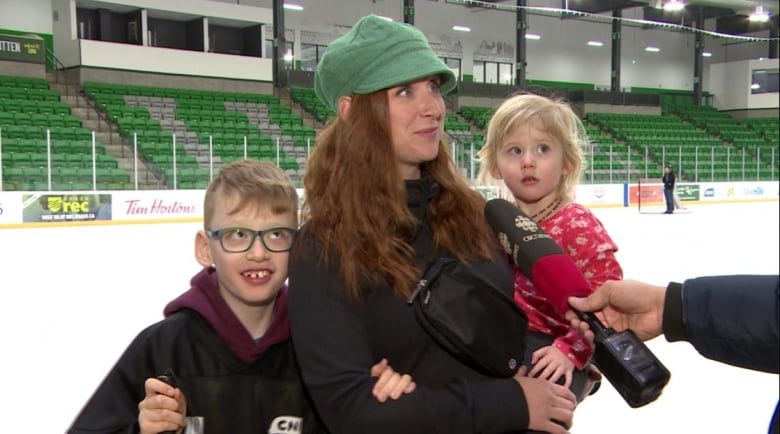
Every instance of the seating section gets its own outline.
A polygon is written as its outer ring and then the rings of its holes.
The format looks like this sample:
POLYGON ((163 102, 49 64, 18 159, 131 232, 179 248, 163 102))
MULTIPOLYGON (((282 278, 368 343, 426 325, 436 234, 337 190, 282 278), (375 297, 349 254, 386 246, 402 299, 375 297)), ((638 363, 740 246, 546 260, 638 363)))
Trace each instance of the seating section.
POLYGON ((290 90, 292 100, 299 104, 318 121, 322 123, 326 123, 331 118, 335 115, 335 112, 329 107, 319 100, 313 88, 307 88, 293 87, 290 90))
POLYGON ((716 137, 725 142, 732 144, 736 147, 751 149, 768 145, 768 143, 754 130, 749 128, 747 124, 739 122, 727 114, 719 112, 713 107, 707 106, 683 105, 670 107, 669 111, 700 129, 705 131, 709 134, 716 137))
MULTIPOLYGON (((722 118, 719 113, 703 116, 711 118, 712 122, 700 122, 698 117, 690 118, 670 114, 660 115, 618 114, 606 113, 588 113, 587 120, 617 140, 626 143, 631 151, 641 160, 647 161, 653 172, 658 172, 667 161, 673 164, 678 175, 682 180, 697 181, 709 181, 755 179, 777 179, 777 165, 768 164, 756 157, 758 146, 739 146, 736 136, 746 140, 746 135, 729 135, 728 140, 718 133, 729 131, 725 126, 731 121, 722 118), (695 123, 690 119, 698 119, 695 123)), ((677 111, 677 113, 691 113, 688 111, 677 111)), ((710 112, 702 110, 700 113, 710 112)))
POLYGON ((764 139, 765 142, 771 146, 776 146, 780 145, 780 119, 772 117, 767 118, 746 118, 741 120, 741 123, 764 139))
MULTIPOLYGON (((314 145, 315 132, 302 118, 305 111, 321 124, 331 119, 335 112, 318 100, 313 88, 290 88, 291 98, 302 110, 284 104, 274 95, 87 82, 83 84, 84 93, 115 127, 124 145, 137 150, 139 159, 161 188, 203 189, 222 164, 236 159, 255 158, 270 160, 284 169, 296 184, 300 185, 307 157, 314 145)), ((750 118, 738 120, 713 108, 677 102, 668 102, 662 106, 663 115, 588 113, 583 120, 588 138, 584 151, 586 162, 582 182, 631 182, 639 176, 659 174, 664 163, 671 162, 682 181, 761 180, 778 180, 779 123, 777 118, 750 118)), ((0 144, 3 190, 114 190, 135 188, 128 173, 120 168, 117 157, 112 156, 71 111, 44 79, 0 75, 0 144)), ((443 130, 449 135, 453 158, 466 175, 474 176, 479 167, 475 157, 484 144, 484 133, 495 108, 463 105, 457 112, 447 112, 443 130)))
POLYGON ((117 126, 119 133, 127 142, 136 144, 141 158, 168 186, 184 189, 205 187, 214 171, 225 162, 249 157, 270 160, 283 168, 294 181, 300 181, 306 159, 314 140, 315 130, 303 124, 303 119, 272 95, 189 90, 185 89, 119 85, 91 82, 83 84, 85 91, 117 126))
POLYGON ((116 159, 106 154, 105 149, 100 143, 95 143, 93 153, 92 132, 82 127, 80 119, 71 115, 69 106, 61 101, 56 91, 52 90, 44 79, 27 77, 0 76, 0 150, 2 156, 3 190, 93 190, 93 179, 99 188, 129 188, 129 175, 119 168, 116 159))
MULTIPOLYGON (((582 182, 630 182, 650 172, 660 174, 664 163, 672 161, 682 181, 767 180, 778 179, 778 120, 773 118, 748 119, 737 121, 711 107, 689 106, 665 106, 663 115, 588 113, 583 120, 589 143, 584 150, 586 162, 582 182)), ((462 106, 459 113, 478 131, 484 131, 494 111, 492 107, 462 106)))
POLYGON ((610 135, 585 119, 584 123, 589 143, 584 148, 585 170, 583 177, 583 182, 599 182, 603 183, 614 182, 631 182, 638 176, 638 171, 631 163, 628 146, 624 143, 617 141, 610 135))
POLYGON ((726 167, 715 168, 715 172, 720 174, 720 178, 729 179, 756 179, 769 180, 778 178, 778 157, 777 153, 780 142, 778 135, 780 123, 777 118, 748 118, 737 120, 724 113, 718 112, 715 108, 707 106, 696 106, 691 104, 671 106, 665 109, 723 141, 727 145, 726 152, 722 149, 716 150, 711 157, 721 166, 726 165, 726 167), (746 166, 743 172, 742 166, 746 166))
POLYGON ((471 106, 464 106, 459 109, 463 117, 479 129, 485 130, 490 119, 495 109, 489 107, 471 106))

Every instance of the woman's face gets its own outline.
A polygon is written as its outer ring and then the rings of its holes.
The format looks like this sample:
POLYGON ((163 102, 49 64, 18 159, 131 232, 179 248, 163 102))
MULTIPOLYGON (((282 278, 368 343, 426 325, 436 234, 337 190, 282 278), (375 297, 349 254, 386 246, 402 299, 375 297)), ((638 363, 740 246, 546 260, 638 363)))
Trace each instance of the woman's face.
POLYGON ((420 175, 420 164, 437 158, 439 142, 443 133, 443 122, 445 111, 445 105, 440 92, 440 77, 433 76, 387 89, 389 120, 396 161, 404 179, 418 179, 420 175))

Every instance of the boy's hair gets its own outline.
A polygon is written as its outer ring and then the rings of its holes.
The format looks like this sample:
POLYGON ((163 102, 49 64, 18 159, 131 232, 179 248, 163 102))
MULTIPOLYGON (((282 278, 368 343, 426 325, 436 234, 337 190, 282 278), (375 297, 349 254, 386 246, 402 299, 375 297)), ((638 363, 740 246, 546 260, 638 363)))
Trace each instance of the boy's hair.
POLYGON ((516 129, 525 125, 534 124, 555 138, 562 146, 564 168, 568 169, 568 174, 564 175, 557 192, 559 196, 571 194, 579 180, 585 163, 582 149, 588 141, 585 129, 580 119, 565 100, 525 93, 513 96, 504 101, 496 110, 488 124, 485 145, 477 154, 477 158, 481 165, 478 177, 478 183, 487 185, 495 184, 491 173, 497 169, 497 156, 507 136, 516 129))
POLYGON ((236 196, 238 200, 233 209, 225 210, 228 214, 233 214, 251 206, 270 210, 274 215, 290 213, 295 217, 296 228, 298 220, 298 195, 290 179, 283 170, 267 161, 247 159, 234 161, 222 166, 215 177, 211 181, 206 191, 204 201, 204 227, 210 229, 211 220, 217 206, 224 206, 224 198, 228 196, 236 196))

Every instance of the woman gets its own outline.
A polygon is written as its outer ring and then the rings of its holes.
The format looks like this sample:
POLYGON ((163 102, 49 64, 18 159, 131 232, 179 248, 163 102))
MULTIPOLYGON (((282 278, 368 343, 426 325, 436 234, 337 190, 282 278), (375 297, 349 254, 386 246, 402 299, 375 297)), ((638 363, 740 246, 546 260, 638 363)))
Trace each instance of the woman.
POLYGON ((320 98, 337 112, 337 116, 321 134, 308 164, 304 182, 307 217, 291 254, 289 308, 292 337, 305 383, 322 418, 332 433, 494 433, 523 432, 530 429, 564 434, 571 423, 575 398, 565 387, 523 375, 523 370, 511 378, 491 378, 475 371, 439 347, 421 327, 406 299, 427 263, 445 254, 471 264, 511 295, 513 275, 483 217, 483 198, 472 190, 452 165, 442 138, 445 107, 442 95, 457 86, 453 72, 432 52, 423 34, 410 26, 368 15, 330 44, 315 73, 315 90, 320 98), (366 367, 385 357, 396 371, 411 374, 418 387, 413 393, 382 403, 366 398, 374 384, 366 367))

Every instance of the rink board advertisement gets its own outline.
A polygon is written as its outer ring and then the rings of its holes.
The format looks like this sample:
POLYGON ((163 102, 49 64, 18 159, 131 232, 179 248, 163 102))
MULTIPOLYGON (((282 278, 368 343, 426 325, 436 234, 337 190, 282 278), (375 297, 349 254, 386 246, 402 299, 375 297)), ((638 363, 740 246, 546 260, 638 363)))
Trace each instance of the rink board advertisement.
POLYGON ((622 206, 624 201, 624 184, 584 184, 576 186, 575 195, 575 201, 584 205, 597 207, 600 206, 622 206))
POLYGON ((201 190, 165 190, 163 191, 126 191, 113 193, 114 198, 112 204, 114 220, 125 222, 141 222, 190 221, 203 218, 203 197, 205 192, 201 190))
MULTIPOLYGON (((638 204, 645 205, 663 205, 665 201, 663 193, 663 184, 655 183, 641 184, 641 186, 637 184, 628 186, 628 193, 627 197, 629 206, 638 204)), ((701 197, 702 184, 684 183, 679 183, 674 186, 680 201, 685 202, 699 201, 701 197)), ((734 182, 729 185, 734 185, 734 182)))
POLYGON ((727 182, 702 184, 701 189, 701 196, 700 200, 703 202, 713 201, 748 200, 763 200, 771 198, 778 198, 778 182, 743 182, 739 183, 727 182))
MULTIPOLYGON (((198 222, 202 221, 204 190, 171 190, 141 191, 35 192, 0 192, 0 229, 5 228, 59 225, 77 225, 198 222)), ((678 197, 687 203, 723 203, 745 201, 763 201, 778 200, 780 183, 771 181, 761 182, 681 183, 677 186, 678 197)), ((576 187, 575 201, 587 207, 625 207, 636 206, 639 192, 638 184, 583 184, 576 187)), ((662 184, 642 184, 643 204, 663 204, 662 184)), ((497 193, 501 198, 502 192, 493 188, 480 189, 480 193, 488 199, 497 193)), ((299 197, 303 199, 303 190, 298 190, 299 197)))
POLYGON ((675 186, 676 192, 680 200, 684 202, 689 201, 696 201, 700 199, 700 186, 697 184, 680 184, 675 186))
POLYGON ((633 205, 640 204, 644 205, 649 204, 660 204, 664 203, 663 188, 663 184, 642 184, 641 187, 637 184, 628 186, 628 193, 627 195, 628 205, 633 205))
POLYGON ((22 221, 26 223, 49 222, 55 223, 60 222, 70 222, 104 220, 111 220, 111 194, 75 193, 48 193, 44 194, 22 194, 22 221))
POLYGON ((0 192, 0 225, 21 222, 21 209, 20 205, 19 194, 16 193, 0 192))

